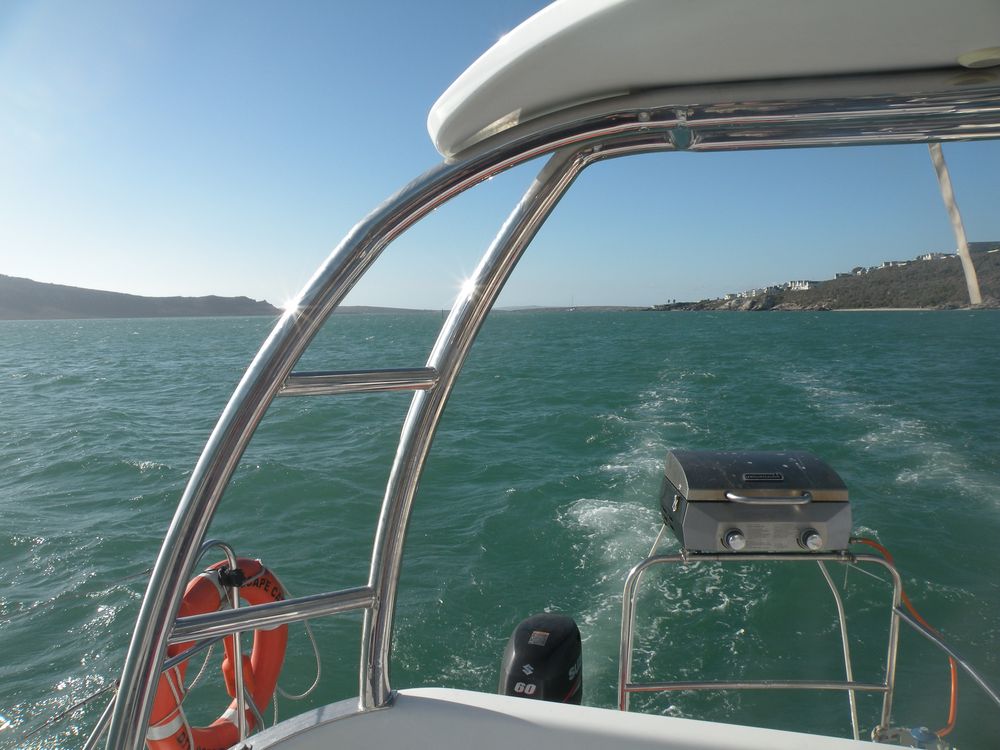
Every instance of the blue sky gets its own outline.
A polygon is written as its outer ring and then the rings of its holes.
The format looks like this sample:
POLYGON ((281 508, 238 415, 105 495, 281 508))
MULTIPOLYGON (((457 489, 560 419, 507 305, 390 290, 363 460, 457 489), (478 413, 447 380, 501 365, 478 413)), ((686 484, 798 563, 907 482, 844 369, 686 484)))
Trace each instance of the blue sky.
MULTIPOLYGON (((544 3, 513 0, 503 3, 438 2, 152 3, 112 2, 64 3, 7 1, 0 5, 0 273, 52 282, 149 295, 244 294, 279 304, 293 296, 353 223, 402 185, 439 161, 424 128, 428 108, 453 79, 487 47, 544 3)), ((826 278, 841 270, 932 250, 952 251, 954 243, 924 146, 708 155, 665 154, 599 164, 583 175, 536 240, 501 299, 501 305, 650 304, 672 299, 694 299, 792 278, 826 278)), ((439 308, 447 305, 539 165, 528 165, 501 176, 440 210, 391 247, 348 303, 439 308)), ((1000 142, 945 146, 970 239, 1000 240, 1000 142)))

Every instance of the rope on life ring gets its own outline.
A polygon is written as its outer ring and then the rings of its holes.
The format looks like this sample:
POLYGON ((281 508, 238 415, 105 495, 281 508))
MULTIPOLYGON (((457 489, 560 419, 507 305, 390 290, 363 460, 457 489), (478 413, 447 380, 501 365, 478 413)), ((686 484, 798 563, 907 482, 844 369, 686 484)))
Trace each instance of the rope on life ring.
MULTIPOLYGON (((160 675, 146 738, 147 747, 151 750, 224 750, 239 742, 239 736, 236 700, 232 701, 227 710, 207 727, 191 727, 182 706, 185 695, 184 679, 188 664, 186 660, 160 675)), ((287 596, 277 577, 258 560, 237 558, 237 570, 229 572, 223 562, 215 564, 189 582, 177 615, 183 617, 217 611, 229 607, 229 593, 224 578, 228 581, 241 577, 240 596, 252 605, 281 601, 287 596)), ((245 686, 257 707, 266 706, 272 698, 282 666, 288 637, 287 624, 270 629, 255 629, 251 656, 242 655, 245 686)), ((234 639, 230 636, 224 639, 225 656, 222 668, 228 694, 235 698, 234 639)), ((170 645, 167 650, 168 657, 174 656, 191 647, 194 641, 170 645)), ((252 711, 246 710, 247 730, 255 729, 255 718, 252 711)))

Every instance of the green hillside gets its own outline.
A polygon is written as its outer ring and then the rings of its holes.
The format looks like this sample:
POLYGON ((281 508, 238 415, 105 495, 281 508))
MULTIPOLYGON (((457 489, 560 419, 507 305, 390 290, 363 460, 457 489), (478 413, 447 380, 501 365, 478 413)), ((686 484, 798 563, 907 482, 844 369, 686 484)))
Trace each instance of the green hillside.
MULTIPOLYGON (((862 273, 816 283, 812 288, 805 290, 771 288, 753 296, 725 300, 719 299, 655 306, 660 310, 794 310, 906 308, 943 309, 969 307, 969 296, 960 260, 955 255, 940 259, 911 261, 907 265, 873 269, 862 273)), ((1000 307, 1000 251, 982 252, 972 254, 979 281, 984 307, 1000 307)), ((995 247, 1000 243, 975 243, 995 247)))
POLYGON ((248 315, 277 315, 280 311, 265 301, 253 300, 247 297, 147 297, 37 282, 29 279, 0 275, 0 320, 30 320, 53 319, 171 317, 243 316, 248 315))

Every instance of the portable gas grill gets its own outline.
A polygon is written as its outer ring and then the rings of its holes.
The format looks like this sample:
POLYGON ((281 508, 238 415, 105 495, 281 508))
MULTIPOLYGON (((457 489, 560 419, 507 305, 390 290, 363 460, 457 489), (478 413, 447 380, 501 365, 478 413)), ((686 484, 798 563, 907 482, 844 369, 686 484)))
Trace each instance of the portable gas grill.
POLYGON ((667 454, 660 500, 663 518, 685 550, 712 553, 734 552, 757 553, 839 551, 847 548, 851 530, 851 513, 846 485, 831 467, 811 453, 800 451, 699 451, 677 450, 667 454))

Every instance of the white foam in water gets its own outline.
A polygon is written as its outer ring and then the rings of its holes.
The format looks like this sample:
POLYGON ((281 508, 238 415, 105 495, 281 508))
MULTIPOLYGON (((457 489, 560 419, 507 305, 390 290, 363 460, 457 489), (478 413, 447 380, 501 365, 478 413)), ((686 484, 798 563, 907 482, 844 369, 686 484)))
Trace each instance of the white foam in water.
POLYGON ((140 473, 147 473, 156 470, 167 470, 171 468, 163 463, 150 460, 129 459, 126 463, 138 469, 140 473))
MULTIPOLYGON (((611 456, 598 468, 599 482, 611 497, 583 497, 560 510, 556 521, 573 533, 574 549, 581 559, 581 567, 594 572, 595 583, 586 594, 586 601, 577 614, 588 649, 592 685, 602 685, 612 695, 617 679, 618 624, 620 620, 622 590, 628 570, 647 555, 661 525, 657 497, 668 440, 695 433, 685 410, 689 399, 672 382, 639 391, 635 405, 623 405, 616 413, 602 416, 601 420, 626 427, 623 449, 611 456)), ((696 608, 682 588, 653 575, 646 584, 667 602, 669 612, 693 612, 696 608), (659 586, 667 586, 670 590, 662 593, 659 586)), ((675 550, 678 544, 671 536, 661 542, 660 552, 675 550)), ((695 373, 691 376, 702 380, 705 373, 695 373)), ((655 649, 651 649, 650 659, 655 656, 655 649)), ((677 710, 671 704, 668 713, 677 710)), ((661 626, 669 630, 669 622, 661 626)))
POLYGON ((876 413, 871 415, 880 422, 878 428, 864 435, 860 440, 868 446, 877 445, 889 445, 923 447, 927 445, 930 431, 927 425, 917 419, 910 418, 888 417, 884 414, 876 413))
MULTIPOLYGON (((617 624, 620 618, 622 588, 628 570, 647 555, 661 523, 655 499, 644 501, 616 501, 599 498, 581 498, 562 509, 556 519, 580 540, 575 546, 584 568, 600 572, 587 605, 578 612, 579 622, 586 641, 594 684, 613 688, 617 680, 617 624)), ((660 656, 673 650, 671 634, 681 625, 703 618, 743 621, 755 607, 766 601, 769 573, 759 571, 750 573, 739 567, 696 564, 662 569, 645 576, 640 594, 639 609, 640 626, 637 630, 634 675, 639 680, 655 679, 660 656)), ((730 643, 722 641, 733 655, 746 652, 748 637, 745 630, 735 625, 730 643)), ((697 677, 704 666, 695 658, 680 667, 676 678, 697 677)), ((678 545, 672 536, 665 535, 658 549, 660 553, 676 552, 678 545)), ((681 702, 654 709, 675 716, 685 715, 681 702)))
POLYGON ((440 680, 442 684, 453 684, 457 679, 478 684, 491 684, 495 676, 496 666, 492 663, 478 663, 456 654, 449 654, 448 663, 442 670, 440 680))
POLYGON ((627 423, 631 421, 624 416, 619 414, 609 414, 607 415, 600 415, 598 418, 605 421, 623 423, 627 423))
MULTIPOLYGON (((581 498, 558 512, 557 521, 562 525, 577 532, 582 532, 582 536, 588 542, 581 551, 582 560, 588 568, 605 572, 605 578, 621 574, 620 581, 624 582, 624 572, 645 555, 655 535, 659 520, 655 509, 639 503, 590 498, 581 498)), ((576 538, 581 538, 580 533, 575 533, 576 538)))
POLYGON ((995 497, 995 477, 973 470, 965 456, 948 443, 936 437, 937 432, 933 425, 918 417, 894 414, 895 404, 874 399, 871 394, 851 391, 837 383, 830 384, 830 378, 836 376, 836 372, 825 369, 823 373, 783 373, 783 380, 788 384, 803 388, 826 415, 859 422, 869 429, 856 440, 865 452, 890 457, 901 466, 894 478, 895 484, 906 488, 908 492, 918 491, 927 494, 949 493, 980 501, 995 497))

